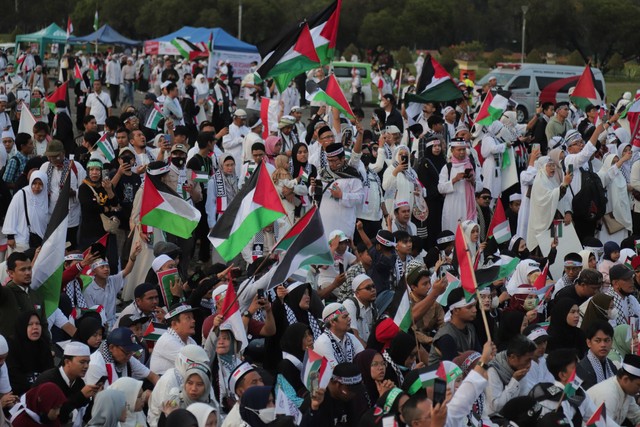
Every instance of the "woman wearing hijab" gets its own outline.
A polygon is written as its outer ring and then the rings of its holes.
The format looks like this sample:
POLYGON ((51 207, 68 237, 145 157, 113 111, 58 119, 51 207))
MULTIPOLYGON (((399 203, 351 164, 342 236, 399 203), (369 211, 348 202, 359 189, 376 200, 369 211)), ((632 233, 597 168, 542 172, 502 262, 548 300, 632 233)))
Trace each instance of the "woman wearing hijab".
POLYGON ((264 386, 254 386, 245 391, 242 396, 240 402, 240 412, 242 419, 247 427, 265 427, 276 419, 274 397, 272 391, 272 387, 264 386))
POLYGON ((275 159, 282 151, 282 141, 280 137, 271 135, 265 139, 265 155, 264 159, 268 164, 275 165, 275 159))
POLYGON ((49 220, 49 205, 47 192, 43 191, 47 185, 47 178, 45 173, 38 170, 32 173, 29 179, 29 185, 16 192, 10 202, 2 228, 2 233, 7 235, 7 240, 10 250, 7 255, 14 251, 24 252, 31 247, 37 247, 42 242, 49 220))
POLYGON ((466 220, 462 222, 462 231, 466 241, 469 251, 470 258, 474 269, 481 268, 484 264, 484 257, 483 252, 487 245, 487 242, 480 242, 480 226, 474 221, 466 220))
POLYGON ((547 352, 559 349, 566 348, 575 349, 579 360, 584 356, 587 350, 586 339, 584 332, 577 327, 580 317, 579 307, 574 301, 568 298, 560 298, 553 306, 551 313, 549 328, 548 329, 549 339, 547 347, 547 352))
POLYGON ((598 267, 598 271, 602 274, 604 283, 605 289, 611 286, 609 274, 610 268, 614 265, 619 263, 620 255, 620 247, 616 242, 608 241, 603 246, 604 250, 604 254, 602 259, 598 267))
POLYGON ((165 134, 157 134, 153 140, 153 148, 151 149, 151 153, 154 159, 160 160, 169 159, 171 152, 171 143, 166 140, 165 134))
POLYGON ((583 250, 579 252, 579 254, 582 258, 582 268, 583 270, 588 268, 591 269, 597 269, 597 259, 595 254, 592 250, 586 249, 583 250))
POLYGON ((92 315, 85 314, 76 321, 76 332, 73 339, 88 345, 92 353, 98 349, 104 338, 104 328, 101 321, 92 315))
MULTIPOLYGON (((621 173, 626 183, 629 184, 630 180, 631 167, 634 161, 627 161, 632 159, 635 156, 632 152, 632 147, 629 142, 621 141, 617 148, 617 156, 619 160, 627 158, 619 167, 621 173)), ((614 155, 614 153, 610 153, 609 155, 614 155)))
POLYGON ((190 412, 188 409, 179 408, 174 410, 167 416, 163 427, 199 427, 199 422, 195 415, 190 412))
POLYGON ((300 196, 302 203, 301 205, 296 207, 295 216, 300 217, 311 207, 311 200, 315 193, 315 180, 317 176, 317 168, 308 161, 309 153, 307 145, 304 143, 295 143, 292 149, 291 159, 289 161, 290 173, 292 177, 296 178, 301 175, 303 175, 299 183, 306 185, 308 189, 308 194, 300 196))
POLYGON ((318 320, 321 316, 322 308, 322 303, 316 293, 311 287, 310 283, 303 283, 297 282, 290 285, 286 288, 277 286, 276 291, 278 297, 272 304, 272 309, 276 324, 276 335, 266 338, 265 343, 265 356, 264 365, 266 369, 275 369, 282 357, 281 348, 281 339, 285 331, 289 326, 299 322, 310 328, 314 341, 322 334, 323 330, 322 323, 318 320))
POLYGON ((220 403, 220 422, 222 422, 235 403, 235 398, 233 390, 230 390, 228 380, 234 370, 242 361, 239 351, 241 343, 236 340, 230 328, 230 324, 223 324, 215 341, 215 352, 212 359, 211 370, 211 382, 210 387, 213 388, 215 400, 220 403))
POLYGON ((404 145, 400 145, 395 148, 392 167, 386 169, 383 176, 382 187, 385 192, 385 202, 387 206, 387 212, 393 212, 395 202, 400 201, 405 201, 409 202, 410 211, 412 211, 415 203, 414 197, 422 197, 426 196, 423 185, 421 184, 415 171, 411 166, 410 161, 410 151, 408 147, 404 145))
POLYGON ((404 376, 412 369, 416 367, 418 352, 415 338, 411 335, 400 330, 391 342, 390 346, 382 351, 382 357, 387 363, 385 379, 391 380, 394 384, 403 384, 404 376))
POLYGON ((120 377, 109 388, 123 392, 126 399, 126 408, 127 416, 125 422, 120 422, 118 427, 140 427, 146 425, 146 418, 143 409, 145 404, 145 400, 142 388, 143 382, 129 377, 120 377))
POLYGON ((222 167, 216 170, 213 179, 208 180, 207 200, 206 204, 209 221, 209 225, 212 226, 216 223, 218 217, 222 215, 237 193, 239 188, 239 179, 236 174, 235 161, 234 157, 227 153, 222 155, 219 160, 222 167))
POLYGON ((95 398, 91 414, 91 419, 86 427, 118 427, 119 422, 126 422, 127 414, 127 400, 124 392, 110 388, 97 393, 95 398))
POLYGON ((531 202, 528 226, 527 231, 527 247, 532 251, 536 249, 539 245, 536 236, 548 230, 554 219, 563 217, 566 210, 570 209, 569 203, 563 199, 572 180, 572 174, 565 175, 561 185, 556 184, 556 164, 549 156, 542 156, 536 162, 537 174, 532 187, 531 196, 531 202))
POLYGON ((304 355, 307 349, 313 349, 313 345, 314 341, 312 332, 308 325, 301 323, 295 323, 288 326, 282 335, 280 342, 282 353, 282 359, 278 364, 277 372, 283 376, 296 391, 299 397, 304 398, 307 394, 307 390, 301 379, 302 376, 304 355))
POLYGON ((383 418, 393 417, 397 427, 405 427, 404 419, 402 416, 402 408, 410 396, 404 392, 401 388, 395 387, 380 395, 374 406, 365 412, 360 421, 357 427, 383 427, 383 418))
POLYGON ((50 348, 50 342, 47 333, 43 330, 39 314, 35 311, 27 311, 20 314, 16 320, 14 337, 9 340, 10 351, 6 361, 13 393, 20 396, 31 388, 41 373, 53 367, 54 363, 50 348))
MULTIPOLYGON (((187 367, 183 383, 180 389, 173 389, 168 401, 172 402, 172 406, 184 409, 197 402, 209 405, 216 404, 210 400, 211 389, 210 372, 203 364, 193 363, 187 367)), ((163 415, 160 416, 159 425, 163 424, 163 415)), ((228 376, 225 380, 227 382, 228 376)))
MULTIPOLYGON (((358 367, 361 373, 363 382, 368 400, 370 406, 379 399, 380 395, 384 394, 395 386, 393 382, 385 378, 387 363, 381 354, 372 349, 366 349, 355 356, 354 362, 358 367)), ((412 344, 415 346, 415 342, 412 344)))
POLYGON ((518 264, 514 272, 507 283, 506 288, 510 295, 514 295, 516 291, 521 285, 526 284, 530 285, 532 287, 536 279, 541 273, 540 268, 540 264, 531 259, 522 259, 518 264))
POLYGON ((617 315, 617 310, 614 308, 613 297, 603 293, 598 293, 588 300, 580 328, 586 332, 591 324, 596 321, 608 321, 611 319, 616 319, 617 315))
MULTIPOLYGON (((607 203, 605 215, 609 217, 606 220, 613 219, 623 227, 619 230, 611 229, 611 233, 607 226, 607 222, 603 219, 603 225, 599 231, 598 238, 604 242, 612 241, 618 244, 632 232, 633 223, 632 225, 631 205, 628 188, 628 180, 623 173, 625 166, 630 169, 631 149, 627 144, 628 151, 619 156, 612 153, 606 155, 604 159, 603 164, 598 173, 605 189, 607 194, 607 203)), ((624 151, 619 148, 619 152, 624 151)))
POLYGON ((12 414, 11 423, 12 427, 37 427, 43 425, 54 427, 59 427, 61 424, 58 418, 62 406, 67 399, 62 390, 55 384, 51 382, 47 382, 33 388, 28 391, 21 397, 19 402, 12 408, 11 413, 12 414))
POLYGON ((522 333, 523 330, 528 326, 528 322, 525 311, 521 310, 514 310, 510 311, 504 311, 495 340, 497 345, 497 351, 499 352, 507 349, 507 347, 512 338, 522 333))
POLYGON ((631 336, 629 332, 630 325, 625 324, 615 326, 612 347, 607 357, 616 365, 619 370, 625 356, 631 353, 631 348, 637 346, 637 339, 631 336))
MULTIPOLYGON (((217 420, 216 409, 210 405, 200 402, 196 402, 188 406, 187 410, 196 417, 198 423, 196 427, 217 427, 217 420)), ((179 426, 184 427, 184 425, 179 426)))
POLYGON ((438 190, 438 183, 440 171, 445 167, 446 163, 440 140, 434 137, 420 143, 420 147, 424 149, 418 154, 420 155, 415 168, 417 175, 419 181, 424 184, 427 197, 426 198, 429 214, 425 222, 428 230, 428 235, 424 243, 426 243, 425 248, 432 248, 436 243, 436 238, 442 230, 442 218, 444 199, 443 195, 438 190))

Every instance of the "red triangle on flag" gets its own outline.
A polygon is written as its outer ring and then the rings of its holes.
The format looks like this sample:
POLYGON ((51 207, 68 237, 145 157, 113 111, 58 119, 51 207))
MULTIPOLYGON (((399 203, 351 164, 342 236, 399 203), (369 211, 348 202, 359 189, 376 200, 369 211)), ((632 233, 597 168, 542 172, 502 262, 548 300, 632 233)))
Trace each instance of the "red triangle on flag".
POLYGON ((317 54, 310 31, 309 27, 307 23, 305 23, 294 46, 293 50, 297 52, 315 62, 321 63, 317 54))
POLYGON ((490 105, 493 99, 493 95, 491 91, 489 91, 486 96, 476 117, 474 121, 474 124, 488 117, 490 117, 489 109, 489 105, 490 105))
POLYGON ((451 78, 451 76, 437 60, 431 56, 431 63, 433 67, 434 70, 434 74, 433 79, 436 80, 442 78, 448 77, 451 78))
POLYGON ((143 190, 141 206, 140 215, 141 219, 151 211, 162 204, 164 201, 164 199, 153 183, 151 179, 147 176, 144 183, 143 190))
POLYGON ((236 293, 232 282, 229 282, 227 286, 227 290, 224 298, 222 307, 220 312, 223 316, 223 322, 230 318, 233 314, 239 311, 239 305, 236 297, 236 293))
POLYGON ((349 103, 346 99, 342 90, 334 74, 330 74, 325 91, 327 95, 334 99, 351 117, 356 118, 351 108, 349 103))
POLYGON ((64 82, 61 86, 56 89, 52 94, 45 98, 45 101, 51 103, 55 104, 57 101, 61 100, 66 101, 67 91, 68 82, 64 82))
POLYGON ((460 276, 461 287, 469 293, 473 294, 476 292, 477 286, 474 272, 465 236, 464 235, 461 224, 459 224, 455 236, 455 252, 458 260, 460 276))
POLYGON ((447 374, 444 365, 445 364, 441 361, 436 372, 436 376, 446 381, 447 381, 447 374))
POLYGON ((320 33, 320 35, 329 41, 329 48, 335 48, 336 45, 338 28, 341 6, 342 0, 338 0, 335 10, 330 17, 326 22, 324 27, 320 33))
POLYGON ((253 197, 253 202, 263 207, 272 211, 279 212, 286 215, 286 213, 279 195, 269 174, 264 162, 263 161, 259 169, 259 175, 253 197))
POLYGON ((501 199, 502 198, 498 198, 495 210, 492 218, 490 224, 489 228, 487 232, 487 237, 492 237, 495 227, 507 221, 507 220, 501 199))
POLYGON ((548 260, 542 272, 536 279, 533 285, 535 288, 539 290, 544 288, 545 287, 549 269, 549 263, 548 260))
POLYGON ((595 83, 595 78, 591 69, 589 65, 587 65, 576 85, 574 90, 571 96, 576 97, 592 99, 597 99, 598 95, 595 88, 594 81, 595 83))
POLYGON ((596 425, 597 422, 606 420, 606 409, 604 401, 593 414, 590 418, 586 423, 587 427, 588 426, 596 425))

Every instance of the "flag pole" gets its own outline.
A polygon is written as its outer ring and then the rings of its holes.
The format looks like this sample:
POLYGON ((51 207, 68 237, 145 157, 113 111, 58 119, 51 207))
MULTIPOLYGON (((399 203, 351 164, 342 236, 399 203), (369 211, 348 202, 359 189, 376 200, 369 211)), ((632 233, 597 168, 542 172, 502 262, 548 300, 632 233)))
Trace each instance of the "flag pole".
MULTIPOLYGON (((413 332, 415 342, 416 344, 417 356, 420 363, 424 363, 420 354, 420 344, 418 340, 416 332, 417 330, 415 320, 412 314, 412 307, 411 300, 409 300, 409 310, 411 318, 412 325, 414 333, 413 332)), ((410 288, 408 284, 406 279, 407 275, 407 268, 405 268, 404 277, 407 295, 408 299, 410 296, 410 288)))
POLYGON ((488 341, 492 341, 490 330, 488 323, 487 317, 485 312, 480 301, 480 297, 479 290, 476 285, 476 295, 478 299, 478 303, 483 321, 484 326, 488 341))

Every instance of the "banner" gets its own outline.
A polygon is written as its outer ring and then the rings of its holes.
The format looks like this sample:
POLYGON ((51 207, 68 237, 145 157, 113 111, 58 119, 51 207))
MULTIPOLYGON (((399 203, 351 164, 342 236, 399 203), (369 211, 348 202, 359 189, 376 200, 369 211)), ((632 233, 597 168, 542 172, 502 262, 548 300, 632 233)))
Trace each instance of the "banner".
MULTIPOLYGON (((255 61, 259 64, 261 59, 259 53, 234 52, 232 51, 216 50, 214 40, 214 50, 211 56, 211 60, 217 64, 220 60, 229 60, 234 70, 234 78, 237 77, 241 79, 247 74, 251 72, 251 62, 255 61)), ((209 70, 213 70, 208 72, 207 78, 214 78, 213 72, 218 68, 216 67, 209 67, 209 70)))

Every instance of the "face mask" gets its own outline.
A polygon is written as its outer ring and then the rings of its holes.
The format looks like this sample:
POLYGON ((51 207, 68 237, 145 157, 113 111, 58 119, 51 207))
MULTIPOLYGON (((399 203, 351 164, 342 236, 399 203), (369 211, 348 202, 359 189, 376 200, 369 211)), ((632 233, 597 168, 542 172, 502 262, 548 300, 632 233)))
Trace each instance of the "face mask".
POLYGON ((384 101, 380 101, 379 106, 382 108, 384 108, 386 104, 385 105, 384 101))
POLYGON ((530 254, 530 251, 528 249, 524 249, 526 250, 519 252, 519 258, 521 259, 525 259, 529 258, 530 254))
POLYGON ((498 296, 494 296, 491 301, 491 308, 494 309, 498 308, 499 304, 499 298, 498 296))
POLYGON ((182 168, 183 167, 185 163, 185 158, 173 157, 171 159, 172 164, 177 167, 180 168, 182 168))
POLYGON ((615 308, 614 308, 608 311, 608 319, 613 320, 617 319, 618 314, 618 310, 615 308))
POLYGON ((527 311, 529 311, 535 309, 538 303, 537 298, 531 299, 531 298, 524 301, 523 308, 527 311))
POLYGON ((258 416, 263 423, 268 424, 272 422, 276 419, 275 408, 276 407, 272 407, 270 408, 266 408, 256 411, 258 416))

